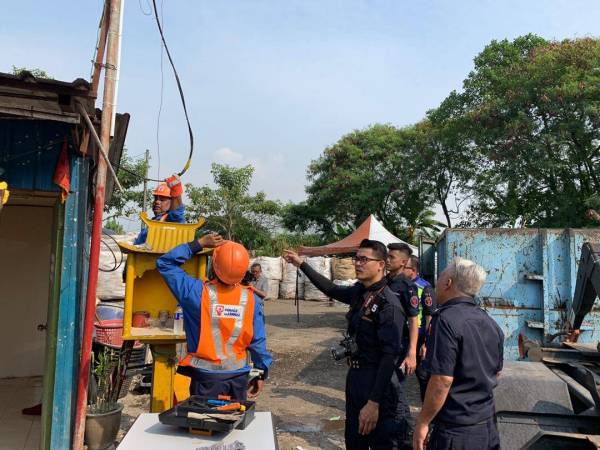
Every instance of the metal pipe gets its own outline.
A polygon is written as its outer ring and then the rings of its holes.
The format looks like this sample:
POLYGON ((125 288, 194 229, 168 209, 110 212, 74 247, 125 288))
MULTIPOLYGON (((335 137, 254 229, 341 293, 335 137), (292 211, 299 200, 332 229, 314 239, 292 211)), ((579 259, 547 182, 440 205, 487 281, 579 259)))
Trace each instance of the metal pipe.
POLYGON ((116 173, 109 159, 108 153, 106 151, 95 129, 87 112, 81 103, 78 100, 76 103, 80 113, 83 117, 95 141, 99 148, 99 150, 104 159, 111 174, 115 181, 115 183, 121 192, 125 191, 124 190, 119 181, 116 173))
MULTIPOLYGON (((102 227, 102 218, 105 200, 105 194, 107 167, 107 161, 103 158, 98 158, 96 181, 96 191, 92 227, 85 312, 83 326, 81 354, 79 369, 79 376, 73 444, 75 450, 83 450, 83 441, 85 426, 88 382, 89 380, 93 324, 95 312, 96 292, 98 277, 100 242, 102 227)), ((119 49, 118 29, 121 12, 121 0, 110 0, 110 18, 108 29, 101 127, 101 143, 106 149, 109 145, 111 121, 115 99, 115 81, 116 61, 119 49)))

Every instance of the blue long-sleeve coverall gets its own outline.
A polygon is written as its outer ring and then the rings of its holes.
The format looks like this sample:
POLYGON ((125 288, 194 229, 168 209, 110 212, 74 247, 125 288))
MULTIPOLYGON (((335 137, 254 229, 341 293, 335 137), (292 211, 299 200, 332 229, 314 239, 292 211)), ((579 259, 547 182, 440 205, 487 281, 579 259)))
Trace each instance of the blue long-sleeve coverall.
MULTIPOLYGON (((187 274, 180 266, 202 249, 196 240, 190 243, 179 245, 158 259, 156 267, 182 308, 188 348, 192 352, 198 347, 200 328, 200 305, 203 287, 202 281, 187 274)), ((218 395, 227 389, 238 398, 246 394, 247 375, 251 368, 247 364, 244 368, 232 371, 212 371, 204 369, 189 367, 180 367, 179 372, 192 377, 192 384, 190 390, 192 395, 218 395)), ((265 379, 273 359, 266 348, 266 337, 262 304, 259 297, 254 293, 253 337, 248 349, 255 368, 265 371, 265 379)))
MULTIPOLYGON (((160 221, 165 215, 167 216, 165 220, 166 222, 181 223, 186 223, 185 216, 185 209, 184 205, 180 205, 180 206, 163 214, 160 214, 153 217, 152 220, 156 221, 160 221)), ((146 242, 148 232, 147 228, 143 228, 140 232, 132 244, 137 245, 142 244, 146 242)))

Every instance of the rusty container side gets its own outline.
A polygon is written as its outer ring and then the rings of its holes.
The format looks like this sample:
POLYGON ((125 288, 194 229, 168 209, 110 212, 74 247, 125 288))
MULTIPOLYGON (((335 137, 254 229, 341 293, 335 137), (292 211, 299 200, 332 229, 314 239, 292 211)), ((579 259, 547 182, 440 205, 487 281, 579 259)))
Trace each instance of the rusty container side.
MULTIPOLYGON (((437 243, 438 261, 438 273, 442 271, 454 257, 458 256, 473 260, 485 268, 488 277, 477 299, 480 304, 497 322, 505 333, 505 359, 518 360, 518 336, 521 331, 529 338, 542 342, 549 342, 553 335, 566 329, 567 310, 572 303, 582 242, 600 242, 600 230, 596 229, 450 229, 445 232, 437 243)), ((584 321, 581 342, 594 342, 599 339, 600 323, 600 303, 597 299, 592 312, 584 321)))

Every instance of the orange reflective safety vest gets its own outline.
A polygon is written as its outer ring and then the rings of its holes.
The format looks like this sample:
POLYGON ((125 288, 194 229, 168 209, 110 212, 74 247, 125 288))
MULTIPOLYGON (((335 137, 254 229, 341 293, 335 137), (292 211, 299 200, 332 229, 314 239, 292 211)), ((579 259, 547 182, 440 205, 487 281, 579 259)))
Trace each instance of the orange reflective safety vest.
POLYGON ((255 299, 251 288, 239 285, 232 288, 226 287, 219 283, 208 282, 204 284, 200 308, 200 330, 197 350, 192 352, 188 351, 187 356, 181 361, 179 365, 214 371, 234 371, 244 368, 247 364, 247 350, 253 338, 253 326, 255 299))

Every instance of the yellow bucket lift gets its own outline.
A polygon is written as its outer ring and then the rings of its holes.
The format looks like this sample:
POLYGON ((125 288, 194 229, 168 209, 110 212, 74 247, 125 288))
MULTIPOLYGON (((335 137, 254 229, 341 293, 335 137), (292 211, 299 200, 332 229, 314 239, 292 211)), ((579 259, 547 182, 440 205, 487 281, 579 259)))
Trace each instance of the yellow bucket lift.
POLYGON ((1 183, 0 181, 0 212, 2 209, 3 205, 7 203, 9 198, 10 193, 8 189, 8 185, 6 182, 2 181, 1 183))
MULTIPOLYGON (((154 361, 154 372, 152 385, 151 412, 161 412, 172 407, 175 381, 177 361, 176 344, 185 342, 185 334, 174 334, 172 329, 159 327, 159 311, 168 311, 172 318, 177 306, 176 300, 155 267, 158 258, 178 245, 194 240, 196 230, 204 224, 204 220, 193 224, 186 224, 152 221, 145 212, 139 215, 148 229, 147 241, 139 246, 119 241, 120 250, 128 254, 127 260, 123 328, 123 339, 141 341, 150 344, 154 361)), ((206 271, 209 251, 196 254, 182 266, 185 271, 196 278, 206 280, 206 271)), ((178 380, 179 385, 184 380, 178 380)))

